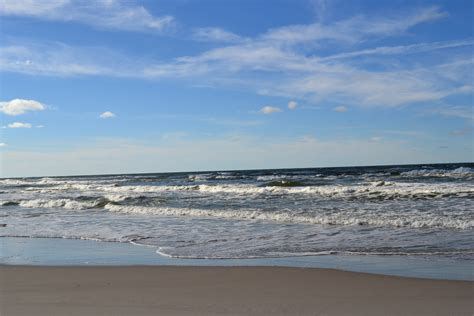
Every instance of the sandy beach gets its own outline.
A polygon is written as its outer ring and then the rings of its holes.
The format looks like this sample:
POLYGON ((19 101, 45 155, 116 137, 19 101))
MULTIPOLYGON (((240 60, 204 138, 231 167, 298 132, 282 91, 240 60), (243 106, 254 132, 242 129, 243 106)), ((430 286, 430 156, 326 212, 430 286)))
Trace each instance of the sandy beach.
POLYGON ((406 278, 358 273, 333 270, 272 267, 166 267, 162 266, 108 267, 46 267, 2 266, 0 270, 0 315, 473 315, 474 282, 406 278))

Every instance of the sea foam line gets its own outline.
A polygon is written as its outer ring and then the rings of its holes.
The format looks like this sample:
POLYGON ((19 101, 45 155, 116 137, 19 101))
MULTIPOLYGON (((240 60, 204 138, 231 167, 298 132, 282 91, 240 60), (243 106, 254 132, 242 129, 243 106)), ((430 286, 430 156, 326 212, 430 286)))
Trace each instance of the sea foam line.
POLYGON ((210 217, 227 219, 250 220, 259 220, 289 223, 312 224, 335 225, 357 225, 380 226, 408 227, 417 228, 436 228, 469 229, 474 227, 474 220, 463 220, 448 218, 441 216, 433 216, 429 218, 425 215, 410 215, 394 217, 393 215, 389 217, 378 217, 371 214, 354 214, 340 213, 336 215, 307 215, 293 214, 289 212, 272 212, 257 210, 217 210, 197 209, 179 208, 159 207, 129 206, 108 204, 104 207, 109 211, 142 215, 174 216, 195 217, 210 217))
MULTIPOLYGON (((41 199, 27 200, 16 202, 19 206, 27 208, 61 208, 75 210, 93 209, 102 208, 112 212, 118 212, 143 215, 172 216, 207 217, 247 220, 260 220, 293 223, 335 225, 358 225, 381 226, 407 227, 420 228, 436 228, 469 229, 474 227, 474 219, 458 219, 445 216, 424 213, 422 214, 404 213, 400 214, 386 213, 382 216, 369 212, 362 211, 351 213, 347 211, 343 211, 333 214, 316 214, 312 213, 304 214, 295 214, 290 211, 263 211, 259 209, 242 209, 236 210, 180 208, 149 206, 141 206, 119 205, 105 198, 98 198, 90 201, 78 201, 70 199, 55 199, 51 200, 41 199)), ((4 205, 10 203, 9 201, 0 201, 4 205)))
POLYGON ((279 195, 288 194, 294 194, 317 195, 325 197, 345 197, 368 198, 434 198, 450 196, 459 196, 464 197, 474 195, 474 185, 468 184, 426 184, 398 183, 380 181, 354 185, 337 185, 315 186, 291 187, 268 186, 264 187, 243 184, 233 185, 207 185, 203 184, 197 185, 145 186, 126 186, 104 185, 78 184, 68 184, 46 189, 30 188, 31 191, 43 193, 49 193, 65 191, 100 192, 112 194, 163 193, 168 193, 179 192, 189 194, 210 193, 217 194, 250 195, 273 194, 279 195))

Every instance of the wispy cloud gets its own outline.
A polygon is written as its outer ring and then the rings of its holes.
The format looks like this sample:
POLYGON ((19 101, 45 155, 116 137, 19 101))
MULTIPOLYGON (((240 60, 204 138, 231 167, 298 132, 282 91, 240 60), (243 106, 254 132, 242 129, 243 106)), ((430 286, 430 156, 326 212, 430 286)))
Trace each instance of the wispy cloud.
POLYGON ((376 18, 361 15, 357 16, 330 24, 317 23, 304 25, 294 25, 276 28, 264 34, 263 39, 281 43, 286 45, 311 42, 319 40, 333 40, 354 43, 373 36, 390 36, 406 32, 410 28, 418 24, 436 20, 447 16, 447 13, 441 11, 438 7, 434 6, 403 13, 403 18, 398 15, 376 18))
POLYGON ((372 55, 386 55, 409 54, 421 53, 426 52, 443 49, 454 48, 466 46, 470 46, 474 45, 474 39, 463 39, 465 40, 450 41, 438 42, 426 43, 422 43, 410 45, 376 47, 378 48, 368 49, 332 55, 327 57, 320 58, 321 61, 326 61, 331 60, 352 58, 361 56, 372 55))
POLYGON ((464 69, 459 68, 460 64, 447 63, 442 65, 404 70, 371 71, 342 64, 333 65, 328 67, 322 67, 320 71, 304 76, 300 79, 296 79, 283 85, 276 85, 273 89, 276 93, 289 96, 302 96, 317 99, 329 99, 333 101, 357 105, 377 107, 391 107, 418 102, 422 102, 439 100, 450 95, 469 93, 469 89, 463 88, 471 81, 465 73, 465 69, 472 69, 472 60, 467 58, 459 61, 464 65, 464 69))
POLYGON ((143 77, 143 69, 145 65, 138 62, 131 57, 107 48, 86 46, 82 47, 70 46, 63 43, 47 41, 41 42, 33 42, 17 41, 0 48, 0 69, 5 72, 11 72, 32 75, 59 76, 63 77, 72 76, 101 76, 124 77, 143 77))
POLYGON ((474 122, 474 111, 472 106, 445 106, 441 107, 435 108, 428 110, 429 113, 441 115, 445 116, 454 117, 470 120, 470 121, 474 122))
MULTIPOLYGON (((366 54, 408 54, 417 51, 428 51, 452 47, 459 47, 473 44, 472 39, 454 42, 441 42, 383 48, 338 54, 331 56, 318 57, 317 53, 307 54, 301 50, 299 44, 310 43, 317 45, 324 39, 339 42, 351 42, 354 46, 358 41, 373 38, 403 34, 415 25, 439 19, 448 15, 437 7, 428 7, 408 12, 402 17, 398 15, 377 18, 357 16, 330 24, 293 25, 273 29, 249 41, 235 45, 231 45, 210 50, 199 55, 176 58, 174 62, 150 67, 147 73, 150 77, 165 77, 179 74, 180 77, 214 75, 221 77, 242 75, 242 85, 257 85, 256 89, 270 95, 304 98, 319 101, 323 99, 360 105, 373 106, 397 106, 410 103, 431 101, 462 92, 459 88, 471 82, 467 75, 460 76, 463 70, 448 62, 440 67, 431 65, 424 67, 418 64, 415 69, 391 69, 387 63, 386 69, 374 71, 352 61, 346 62, 342 60, 366 54), (280 77, 257 81, 244 76, 249 72, 258 73, 266 72, 284 74, 280 77)), ((466 56, 459 59, 459 63, 464 63, 466 69, 473 65, 470 57, 466 56)))
POLYGON ((384 47, 339 53, 327 56, 320 56, 320 51, 313 49, 328 39, 333 43, 341 43, 340 47, 357 47, 359 42, 388 36, 405 34, 411 27, 445 17, 446 13, 437 7, 427 7, 383 17, 357 16, 335 22, 285 26, 269 30, 251 39, 236 41, 239 36, 221 29, 209 28, 200 29, 200 37, 223 41, 222 46, 208 50, 196 55, 178 57, 171 61, 164 61, 142 58, 138 60, 106 49, 86 47, 78 48, 56 43, 45 45, 25 45, 15 43, 0 50, 0 65, 3 71, 17 72, 35 75, 74 76, 111 76, 156 79, 175 79, 214 85, 231 85, 264 92, 268 95, 315 101, 326 100, 351 106, 392 107, 420 102, 437 101, 448 96, 465 93, 472 93, 472 57, 468 54, 458 54, 454 62, 451 54, 437 55, 438 64, 407 63, 402 67, 387 62, 377 71, 357 62, 357 56, 376 55, 380 57, 396 54, 407 54, 473 45, 473 39, 445 42, 426 43, 404 46, 384 47))
POLYGON ((1 142, 0 145, 0 147, 5 147, 8 145, 5 143, 1 142))
POLYGON ((225 30, 221 28, 213 27, 206 27, 204 28, 198 28, 194 29, 193 34, 193 38, 199 41, 220 42, 239 42, 245 39, 234 33, 225 30))
POLYGON ((325 22, 326 18, 327 12, 330 6, 328 0, 311 0, 310 4, 311 4, 317 18, 318 23, 319 22, 325 22))
POLYGON ((41 111, 45 109, 45 105, 40 102, 33 100, 18 99, 14 99, 9 101, 0 102, 0 112, 5 113, 3 114, 14 116, 23 114, 29 111, 41 111))
POLYGON ((160 16, 154 16, 144 7, 133 3, 129 1, 111 0, 90 1, 72 0, 46 0, 42 1, 26 0, 3 0, 0 4, 0 15, 7 16, 21 16, 53 21, 74 22, 90 25, 97 28, 134 31, 161 32, 173 25, 174 18, 168 15, 160 16))

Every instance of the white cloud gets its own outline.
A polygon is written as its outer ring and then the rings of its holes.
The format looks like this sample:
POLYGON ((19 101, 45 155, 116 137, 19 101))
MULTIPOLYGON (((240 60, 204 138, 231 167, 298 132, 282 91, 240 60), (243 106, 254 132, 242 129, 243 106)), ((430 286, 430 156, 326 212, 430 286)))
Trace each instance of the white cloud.
MULTIPOLYGON (((391 62, 383 63, 376 70, 367 67, 357 56, 376 55, 380 58, 394 54, 408 54, 448 48, 452 49, 473 44, 473 39, 448 42, 439 42, 391 47, 384 47, 348 52, 344 52, 348 45, 357 46, 362 40, 365 44, 372 39, 395 35, 402 35, 413 26, 438 19, 447 15, 435 7, 428 7, 383 17, 359 16, 324 24, 294 25, 273 29, 253 38, 209 50, 197 55, 176 57, 173 61, 163 62, 145 58, 139 59, 121 55, 113 51, 91 47, 80 48, 63 45, 10 45, 0 50, 0 68, 6 71, 31 74, 63 76, 74 75, 103 75, 120 77, 187 80, 193 84, 198 80, 202 85, 225 86, 263 91, 268 95, 315 101, 327 100, 352 106, 393 107, 418 102, 437 101, 448 96, 472 92, 472 59, 470 55, 456 54, 454 63, 452 53, 441 55, 436 52, 436 57, 400 64, 391 62), (315 47, 322 44, 325 39, 330 40, 331 45, 339 45, 340 53, 323 57, 315 47)), ((226 39, 225 30, 208 28, 204 36, 226 39)))
POLYGON ((0 112, 3 112, 4 114, 14 116, 23 114, 29 111, 40 111, 46 109, 45 105, 40 102, 33 100, 18 99, 14 99, 9 101, 0 102, 0 112))
POLYGON ((345 106, 338 106, 334 108, 334 111, 342 113, 342 112, 346 112, 347 111, 347 107, 345 106))
POLYGON ((44 128, 44 125, 37 125, 36 128, 44 128))
POLYGON ((431 113, 445 116, 449 116, 461 118, 470 120, 474 121, 474 110, 472 106, 443 106, 445 107, 441 107, 429 110, 431 113))
POLYGON ((55 42, 48 42, 38 43, 35 42, 31 43, 15 43, 11 45, 3 47, 0 51, 0 67, 4 71, 34 75, 65 76, 74 76, 83 75, 94 76, 96 75, 137 77, 136 72, 140 73, 135 61, 131 58, 119 54, 109 49, 94 47, 73 47, 63 44, 55 42))
POLYGON ((0 147, 5 147, 8 145, 5 143, 1 142, 0 145, 0 147))
POLYGON ((292 110, 296 109, 297 105, 297 102, 295 101, 291 101, 289 102, 288 103, 288 107, 291 111, 292 110))
POLYGON ((0 4, 0 14, 5 15, 19 15, 36 16, 40 16, 45 15, 49 13, 53 10, 57 10, 67 5, 70 0, 43 0, 39 2, 35 0, 3 0, 0 4))
POLYGON ((470 46, 474 45, 474 39, 465 39, 463 40, 451 41, 437 42, 427 43, 423 43, 401 46, 391 46, 377 47, 372 49, 368 49, 332 55, 318 59, 321 61, 325 61, 339 59, 344 59, 351 58, 368 55, 389 55, 408 54, 412 54, 432 51, 437 50, 450 48, 454 48, 466 46, 470 46))
POLYGON ((327 0, 313 0, 310 2, 316 15, 318 21, 320 22, 324 22, 327 12, 329 8, 329 1, 327 0))
POLYGON ((465 71, 472 69, 472 59, 463 59, 459 63, 404 70, 370 71, 343 64, 332 65, 328 67, 322 67, 320 71, 302 77, 280 85, 274 85, 272 88, 275 93, 286 96, 302 96, 319 100, 324 99, 351 104, 376 107, 393 107, 418 102, 437 101, 450 95, 468 93, 469 90, 462 89, 470 80, 465 71), (464 69, 460 68, 460 64, 464 64, 464 69))
POLYGON ((141 31, 160 32, 173 25, 174 19, 172 16, 153 16, 147 9, 142 6, 133 4, 126 1, 113 0, 101 1, 59 0, 46 0, 42 1, 28 0, 3 0, 0 4, 0 15, 9 16, 21 16, 32 17, 44 20, 71 22, 76 22, 85 24, 100 28, 113 29, 132 31, 141 31))
POLYGON ((279 112, 283 111, 280 108, 271 106, 264 106, 259 112, 263 114, 270 114, 279 112))
POLYGON ((116 116, 115 114, 109 111, 105 111, 107 112, 103 112, 102 115, 101 113, 99 117, 103 119, 105 119, 112 118, 116 116))
MULTIPOLYGON (((375 106, 383 107, 438 100, 449 95, 463 93, 459 88, 468 84, 471 79, 467 76, 458 76, 464 70, 460 69, 449 72, 455 76, 451 79, 447 71, 431 64, 424 67, 419 64, 413 70, 407 62, 408 69, 397 67, 389 67, 394 63, 385 63, 385 69, 369 70, 363 65, 359 68, 356 63, 335 60, 345 59, 344 54, 320 57, 316 53, 304 54, 297 44, 308 42, 320 43, 314 41, 324 39, 355 42, 364 39, 402 34, 417 24, 438 19, 447 15, 436 7, 430 7, 388 17, 376 18, 359 16, 327 25, 318 24, 289 26, 271 30, 261 36, 240 44, 213 49, 196 56, 180 57, 173 62, 150 67, 146 73, 151 77, 180 77, 218 75, 221 83, 226 82, 223 77, 232 77, 228 82, 250 87, 255 86, 257 91, 265 91, 267 95, 316 99, 327 99, 338 102, 345 102, 356 105, 375 106), (274 76, 259 80, 249 75, 244 76, 250 72, 278 72, 279 76, 274 76), (239 72, 241 77, 237 79, 239 72)), ((366 54, 408 54, 417 51, 427 51, 445 48, 454 48, 473 44, 472 39, 456 42, 437 42, 432 44, 391 47, 386 47, 379 50, 352 52, 353 57, 366 54)), ((470 57, 462 57, 458 59, 468 67, 473 64, 470 57)))
POLYGON ((435 20, 448 15, 437 7, 428 7, 420 10, 415 10, 402 14, 403 18, 399 15, 377 18, 359 15, 346 20, 339 21, 329 24, 316 23, 303 25, 294 25, 276 28, 271 30, 264 35, 263 39, 281 43, 286 45, 291 44, 306 43, 318 40, 334 40, 346 42, 355 43, 372 36, 389 36, 402 33, 414 26, 418 24, 435 20))
POLYGON ((32 125, 29 123, 17 122, 13 122, 15 123, 8 124, 7 127, 10 128, 32 128, 32 125))
POLYGON ((245 40, 238 35, 220 28, 212 27, 208 27, 204 28, 198 28, 194 29, 193 35, 194 39, 201 41, 222 42, 239 42, 245 40))

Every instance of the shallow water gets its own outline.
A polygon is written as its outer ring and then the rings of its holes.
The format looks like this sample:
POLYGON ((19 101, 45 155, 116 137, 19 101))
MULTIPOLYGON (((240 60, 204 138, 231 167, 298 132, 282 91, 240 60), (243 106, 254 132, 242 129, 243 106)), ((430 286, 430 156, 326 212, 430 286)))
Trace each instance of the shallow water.
POLYGON ((11 265, 54 266, 127 266, 147 265, 156 266, 274 266, 305 268, 326 268, 357 272, 421 278, 457 280, 467 280, 474 281, 474 269, 468 260, 460 261, 450 258, 438 258, 419 256, 342 255, 338 254, 333 255, 250 259, 178 259, 157 255, 153 247, 138 247, 128 243, 100 242, 85 240, 53 238, 25 238, 5 237, 0 239, 0 247, 1 251, 0 264, 11 265))
POLYGON ((401 256, 419 256, 464 261, 474 259, 474 164, 448 164, 442 165, 272 170, 70 177, 9 179, 0 179, 0 225, 0 237, 51 237, 126 242, 154 246, 161 255, 177 258, 276 258, 335 254, 401 256))

